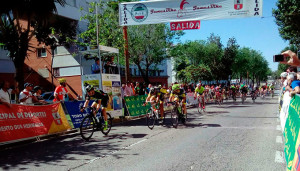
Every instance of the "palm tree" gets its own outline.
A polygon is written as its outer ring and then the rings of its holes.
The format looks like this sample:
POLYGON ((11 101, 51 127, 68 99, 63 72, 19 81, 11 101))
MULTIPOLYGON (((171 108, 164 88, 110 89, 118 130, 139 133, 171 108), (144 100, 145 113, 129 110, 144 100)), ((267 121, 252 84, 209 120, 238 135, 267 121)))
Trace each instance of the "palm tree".
POLYGON ((62 6, 66 4, 65 0, 9 0, 1 4, 0 9, 0 43, 3 43, 9 52, 9 56, 14 63, 16 70, 16 79, 19 83, 20 89, 23 89, 24 77, 23 68, 25 59, 28 51, 32 51, 30 43, 31 39, 35 36, 39 41, 44 40, 48 37, 51 32, 49 25, 51 19, 53 15, 57 13, 56 4, 57 3, 62 6))

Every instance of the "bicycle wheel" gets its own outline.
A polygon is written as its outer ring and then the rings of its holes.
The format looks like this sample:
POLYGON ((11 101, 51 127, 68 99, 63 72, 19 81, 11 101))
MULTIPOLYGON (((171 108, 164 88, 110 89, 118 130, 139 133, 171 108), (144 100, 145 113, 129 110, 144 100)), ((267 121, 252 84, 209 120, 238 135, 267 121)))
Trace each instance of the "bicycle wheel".
POLYGON ((173 127, 176 128, 177 128, 178 124, 178 108, 176 107, 174 107, 172 111, 171 109, 171 122, 173 127))
POLYGON ((97 127, 97 123, 95 117, 90 115, 86 115, 88 116, 85 116, 81 123, 80 128, 80 134, 83 139, 87 141, 91 138, 93 134, 97 127))
POLYGON ((154 128, 155 120, 155 115, 152 113, 155 112, 151 109, 150 108, 147 112, 146 118, 147 126, 150 127, 148 128, 152 130, 154 128))
POLYGON ((201 109, 202 111, 201 107, 202 109, 201 101, 199 99, 198 102, 197 109, 199 114, 201 114, 201 109))
POLYGON ((104 130, 104 124, 102 124, 101 131, 104 135, 106 135, 110 132, 112 125, 112 119, 110 114, 108 113, 106 113, 107 117, 107 128, 108 129, 104 130))
POLYGON ((242 103, 243 105, 245 100, 244 97, 246 96, 242 95, 242 103))

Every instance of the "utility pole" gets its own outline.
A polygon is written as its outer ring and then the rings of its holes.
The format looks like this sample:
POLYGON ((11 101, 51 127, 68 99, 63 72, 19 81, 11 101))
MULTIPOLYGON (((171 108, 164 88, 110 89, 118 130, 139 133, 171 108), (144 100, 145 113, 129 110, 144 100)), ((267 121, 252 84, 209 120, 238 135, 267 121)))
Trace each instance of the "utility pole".
POLYGON ((130 76, 129 63, 129 56, 128 43, 127 28, 127 26, 124 26, 123 29, 123 35, 125 42, 124 46, 125 46, 124 50, 125 58, 125 77, 126 83, 131 80, 130 76))

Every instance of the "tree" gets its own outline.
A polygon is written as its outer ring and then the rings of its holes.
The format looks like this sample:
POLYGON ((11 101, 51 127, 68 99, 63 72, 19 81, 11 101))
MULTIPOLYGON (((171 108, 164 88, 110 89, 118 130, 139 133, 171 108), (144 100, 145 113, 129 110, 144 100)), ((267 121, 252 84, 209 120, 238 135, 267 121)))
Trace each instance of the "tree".
POLYGON ((278 9, 273 9, 273 14, 276 20, 276 23, 279 27, 279 32, 282 38, 286 40, 289 40, 291 44, 296 44, 298 47, 300 44, 300 1, 298 0, 278 0, 277 5, 278 9))
POLYGON ((164 60, 170 57, 170 53, 167 51, 171 51, 172 45, 174 39, 178 39, 184 32, 178 32, 170 31, 170 28, 164 24, 157 24, 155 25, 148 25, 132 26, 128 28, 128 34, 130 61, 135 64, 136 64, 144 80, 148 85, 149 81, 149 72, 150 68, 154 67, 159 64, 164 60))
MULTIPOLYGON (((50 28, 53 24, 54 17, 54 13, 57 13, 56 4, 57 3, 64 6, 65 0, 11 0, 1 4, 0 9, 0 13, 1 17, 0 22, 0 42, 3 43, 9 52, 9 56, 14 63, 16 70, 16 79, 20 84, 20 88, 23 88, 24 78, 23 68, 25 59, 28 51, 32 51, 32 47, 30 41, 35 37, 39 40, 44 40, 48 42, 48 44, 55 44, 56 39, 52 37, 49 37, 49 33, 54 33, 55 29, 54 27, 50 28)), ((59 35, 58 31, 56 31, 55 34, 59 35)))

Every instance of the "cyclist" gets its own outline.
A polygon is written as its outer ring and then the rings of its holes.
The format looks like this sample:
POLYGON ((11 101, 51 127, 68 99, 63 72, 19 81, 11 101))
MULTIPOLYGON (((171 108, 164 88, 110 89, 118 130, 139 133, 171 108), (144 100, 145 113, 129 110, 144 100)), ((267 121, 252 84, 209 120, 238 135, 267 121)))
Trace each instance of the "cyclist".
POLYGON ((274 91, 275 87, 273 82, 270 86, 270 91, 273 98, 274 95, 274 91))
POLYGON ((205 109, 205 98, 204 100, 205 92, 205 88, 200 84, 202 83, 198 83, 196 88, 195 91, 194 95, 194 99, 196 99, 198 95, 198 98, 201 98, 202 106, 203 109, 205 109))
POLYGON ((240 88, 242 95, 240 96, 245 96, 245 99, 248 91, 247 85, 241 84, 240 88))
MULTIPOLYGON (((109 97, 107 93, 105 93, 101 90, 94 90, 94 87, 91 85, 86 85, 86 89, 85 87, 87 93, 85 98, 86 100, 82 108, 81 107, 81 112, 88 106, 89 102, 91 99, 95 99, 95 100, 90 107, 95 108, 97 109, 94 112, 94 116, 96 116, 96 115, 99 110, 102 104, 102 107, 101 112, 104 118, 105 123, 104 124, 104 130, 107 130, 108 123, 107 120, 106 108, 109 100, 109 97)), ((96 118, 98 119, 97 116, 96 118)))
POLYGON ((172 87, 172 92, 170 96, 169 101, 172 102, 176 101, 178 105, 181 100, 182 103, 183 111, 184 119, 186 114, 187 114, 186 105, 186 97, 185 93, 183 89, 180 89, 180 85, 178 84, 174 84, 172 87))
POLYGON ((160 84, 158 87, 159 92, 158 90, 157 96, 158 96, 157 98, 159 102, 159 106, 161 117, 160 115, 160 119, 163 119, 164 117, 164 104, 165 96, 167 93, 167 89, 166 91, 165 85, 163 88, 160 84))
POLYGON ((234 84, 232 84, 230 88, 231 90, 231 94, 234 101, 236 98, 236 88, 234 84))

